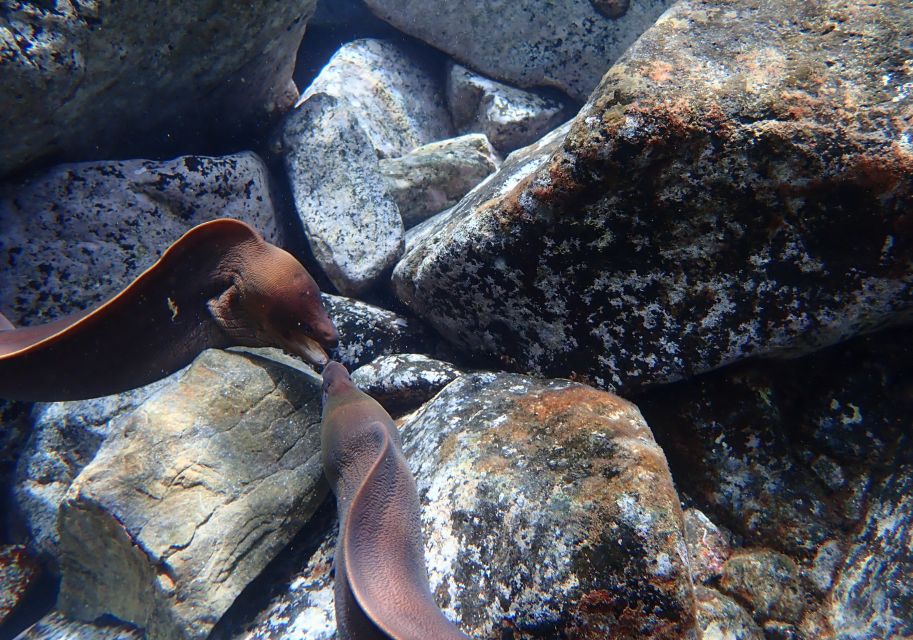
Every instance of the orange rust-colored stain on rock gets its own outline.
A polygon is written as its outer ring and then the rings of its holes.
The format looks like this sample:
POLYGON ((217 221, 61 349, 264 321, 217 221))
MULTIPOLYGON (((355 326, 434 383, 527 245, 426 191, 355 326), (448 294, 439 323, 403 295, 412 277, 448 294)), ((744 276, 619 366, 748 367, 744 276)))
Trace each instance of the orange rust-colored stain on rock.
POLYGON ((509 230, 515 221, 524 219, 527 215, 519 200, 521 196, 533 181, 535 172, 523 179, 503 197, 491 199, 480 204, 476 209, 477 216, 489 212, 493 219, 505 232, 509 230))
POLYGON ((667 62, 664 61, 654 60, 646 67, 646 75, 652 80, 657 83, 664 83, 672 79, 673 66, 667 62))
POLYGON ((882 153, 876 154, 871 153, 857 156, 849 166, 849 177, 858 184, 880 194, 894 192, 902 183, 906 184, 913 173, 913 155, 901 148, 898 144, 894 143, 889 149, 882 153))

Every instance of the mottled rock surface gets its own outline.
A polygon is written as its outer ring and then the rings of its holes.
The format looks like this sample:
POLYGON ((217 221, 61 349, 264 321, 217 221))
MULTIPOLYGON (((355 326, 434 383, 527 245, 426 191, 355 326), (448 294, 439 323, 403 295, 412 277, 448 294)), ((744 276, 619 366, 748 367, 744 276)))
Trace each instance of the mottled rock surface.
POLYGON ((403 250, 403 223, 395 202, 387 194, 385 180, 379 169, 375 151, 352 111, 330 95, 315 94, 295 110, 285 123, 281 135, 284 160, 291 182, 295 205, 313 254, 327 276, 339 292, 345 295, 358 294, 372 286, 399 258, 403 250))
POLYGON ((796 564, 788 557, 780 553, 763 550, 754 550, 736 553, 723 565, 720 583, 721 590, 747 603, 758 623, 773 620, 789 623, 798 623, 804 610, 804 592, 799 579, 799 570, 796 564))
POLYGON ((447 78, 446 92, 448 105, 456 128, 462 132, 483 132, 497 149, 504 154, 532 143, 573 115, 568 101, 555 96, 548 96, 515 88, 479 75, 460 65, 450 64, 447 78))
POLYGON ((583 375, 598 386, 625 390, 674 380, 755 355, 808 351, 909 317, 913 306, 910 261, 913 239, 908 221, 913 195, 913 92, 906 90, 913 73, 913 14, 905 2, 886 0, 863 4, 841 0, 807 3, 794 0, 683 0, 672 7, 608 72, 560 146, 544 145, 520 168, 507 161, 496 176, 453 209, 447 224, 408 252, 395 271, 395 286, 402 300, 458 347, 499 356, 513 369, 548 375, 583 375))
POLYGON ((146 629, 148 639, 204 638, 235 598, 310 517, 326 495, 319 455, 319 379, 264 359, 211 350, 200 355, 181 378, 148 399, 120 424, 120 431, 108 437, 91 464, 85 467, 70 487, 59 518, 62 582, 58 605, 62 612, 85 621, 107 613, 146 629))
POLYGON ((110 621, 106 623, 87 623, 74 620, 56 611, 50 613, 21 634, 15 640, 146 640, 143 632, 130 626, 110 621))
POLYGON ((462 372, 451 364, 419 354, 395 354, 387 356, 381 356, 352 372, 351 378, 360 389, 375 399, 389 411, 401 412, 404 410, 414 408, 427 401, 461 374, 462 372))
POLYGON ((488 75, 522 87, 555 86, 579 100, 586 98, 615 59, 672 4, 672 0, 631 0, 613 11, 606 12, 604 5, 609 3, 586 0, 569 0, 559 3, 543 3, 536 0, 448 2, 444 0, 365 0, 375 14, 403 31, 445 51, 461 62, 488 75))
POLYGON ((94 306, 112 296, 159 258, 162 251, 194 225, 226 215, 249 223, 272 242, 279 242, 265 164, 255 154, 247 152, 223 157, 184 156, 168 161, 138 160, 93 162, 62 165, 21 182, 5 185, 0 194, 0 309, 15 324, 36 324, 94 306))
POLYGON ((21 545, 0 545, 0 627, 4 623, 20 604, 39 575, 39 568, 34 558, 29 555, 25 547, 21 545))
POLYGON ((433 351, 436 341, 420 321, 358 300, 323 293, 322 299, 328 314, 334 323, 340 335, 339 347, 334 351, 334 358, 343 364, 351 371, 381 356, 403 353, 429 353, 433 351))
POLYGON ((5 4, 0 24, 0 69, 5 89, 0 96, 0 175, 49 155, 63 155, 72 160, 143 154, 143 146, 167 146, 172 131, 191 136, 200 127, 224 132, 240 125, 256 127, 265 116, 291 107, 297 93, 291 79, 297 48, 316 1, 306 0, 269 4, 230 1, 217 4, 195 0, 165 6, 141 1, 101 0, 94 2, 21 2, 5 4))
POLYGON ((913 636, 913 618, 909 615, 913 608, 913 555, 910 544, 913 539, 913 467, 904 464, 890 474, 874 491, 863 526, 853 542, 830 597, 828 617, 840 640, 868 640, 874 638, 901 638, 913 636))
POLYGON ((765 640, 764 632, 754 621, 749 613, 735 601, 711 588, 696 585, 695 592, 697 603, 697 616, 702 635, 702 640, 765 640))
POLYGON ((704 513, 697 509, 692 508, 684 510, 684 528, 685 538, 691 560, 691 567, 692 577, 695 583, 705 583, 715 580, 720 577, 723 565, 732 552, 731 536, 711 521, 704 513))
POLYGON ((90 400, 34 404, 30 415, 31 435, 17 463, 13 491, 16 509, 29 535, 29 545, 56 566, 59 540, 57 525, 59 508, 72 482, 85 466, 90 463, 109 434, 118 431, 119 422, 123 420, 156 391, 175 382, 184 372, 180 371, 165 379, 137 389, 114 395, 90 400))
POLYGON ((484 134, 469 134, 463 136, 432 143, 417 148, 405 156, 380 160, 379 168, 386 182, 386 191, 396 202, 405 227, 409 228, 437 213, 454 205, 467 193, 498 168, 502 162, 484 134))

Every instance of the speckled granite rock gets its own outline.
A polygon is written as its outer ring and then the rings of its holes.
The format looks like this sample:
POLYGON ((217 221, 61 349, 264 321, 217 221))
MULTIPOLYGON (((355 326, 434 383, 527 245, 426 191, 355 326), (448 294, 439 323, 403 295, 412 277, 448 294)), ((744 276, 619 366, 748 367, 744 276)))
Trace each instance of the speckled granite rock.
POLYGON ((447 78, 446 92, 448 105, 456 128, 462 132, 483 132, 497 149, 504 154, 532 143, 573 115, 567 101, 554 96, 547 96, 515 88, 479 75, 460 65, 450 63, 447 78))
POLYGON ((440 232, 413 248, 397 266, 394 284, 401 299, 460 348, 501 356, 512 369, 547 375, 582 375, 597 385, 633 392, 637 387, 679 379, 754 355, 806 351, 911 317, 913 237, 906 222, 913 199, 913 93, 904 89, 911 80, 913 13, 906 2, 883 0, 863 4, 842 0, 808 3, 795 0, 681 0, 641 37, 606 75, 560 146, 544 145, 519 168, 508 161, 481 192, 463 200, 440 232))
POLYGON ((0 24, 0 69, 5 89, 0 95, 0 175, 50 154, 61 154, 73 160, 143 154, 149 146, 177 148, 167 139, 178 131, 184 144, 199 129, 225 132, 235 127, 262 125, 263 116, 291 107, 297 92, 291 80, 296 51, 316 0, 296 0, 272 5, 231 0, 218 4, 193 0, 164 7, 143 1, 99 0, 95 2, 59 3, 25 2, 6 5, 0 24))
POLYGON ((762 630, 753 620, 751 616, 737 602, 713 589, 699 585, 694 588, 697 602, 697 616, 702 635, 702 640, 765 640, 765 636, 762 630))
POLYGON ((95 162, 61 165, 25 181, 5 186, 0 193, 0 274, 0 310, 16 324, 35 324, 91 307, 113 295, 155 261, 164 249, 192 226, 224 215, 248 222, 272 242, 279 242, 265 164, 255 154, 247 152, 223 157, 186 156, 167 161, 137 160, 95 162))
POLYGON ((340 335, 339 347, 334 351, 334 358, 345 365, 349 370, 353 370, 372 361, 380 356, 402 353, 431 353, 437 340, 427 331, 422 323, 414 318, 409 318, 385 309, 353 299, 323 293, 322 299, 328 314, 334 323, 340 335))
MULTIPOLYGON (((661 453, 635 406, 611 395, 568 381, 542 381, 509 374, 467 374, 447 386, 436 398, 406 420, 402 428, 405 452, 416 478, 421 500, 426 559, 433 593, 446 612, 478 640, 505 638, 697 638, 694 603, 678 500, 661 453)), ((334 541, 330 538, 248 633, 238 637, 247 640, 327 640, 334 637, 329 557, 334 541)))
POLYGON ((56 567, 59 541, 57 526, 59 508, 73 480, 94 457, 108 435, 119 430, 118 424, 156 391, 174 383, 184 372, 180 371, 169 377, 146 386, 119 394, 90 400, 67 402, 35 403, 30 416, 31 434, 16 466, 13 494, 17 513, 22 519, 31 547, 56 567))
POLYGON ((352 379, 360 389, 374 398, 389 411, 399 413, 416 407, 429 400, 444 387, 463 373, 451 364, 419 354, 395 354, 380 357, 353 371, 351 375, 352 379))
POLYGON ((361 39, 343 45, 299 98, 299 107, 315 96, 324 94, 334 97, 345 107, 367 137, 379 158, 399 157, 424 144, 452 137, 452 126, 439 83, 430 70, 421 62, 391 41, 371 39, 361 39))
POLYGON ((913 466, 904 465, 899 467, 874 489, 863 527, 855 538, 840 572, 830 596, 828 616, 840 640, 870 640, 876 638, 901 638, 913 636, 913 617, 909 616, 913 608, 913 557, 910 546, 913 539, 913 466))
POLYGON ((29 590, 39 576, 39 568, 34 558, 30 556, 23 545, 0 545, 0 627, 18 607, 29 590))
POLYGON ((395 203, 387 194, 385 180, 379 169, 377 157, 367 136, 350 109, 330 95, 318 94, 312 96, 286 120, 281 135, 284 160, 291 182, 295 205, 314 256, 337 290, 346 295, 358 294, 369 288, 396 262, 403 250, 403 223, 395 203))
POLYGON ((62 581, 58 604, 61 611, 85 621, 106 613, 145 628, 149 639, 205 638, 232 601, 312 515, 327 493, 319 457, 319 379, 264 359, 212 350, 202 353, 178 380, 149 398, 124 420, 71 485, 59 517, 62 581))
POLYGON ((605 11, 606 2, 583 0, 569 0, 559 3, 544 3, 533 0, 505 2, 476 1, 455 3, 438 0, 365 0, 375 14, 403 31, 445 51, 461 62, 491 76, 522 87, 554 85, 580 101, 587 96, 614 60, 671 4, 672 0, 633 0, 617 4, 625 11, 605 11))
POLYGON ((782 554, 765 550, 754 550, 735 553, 723 566, 720 584, 721 590, 749 604, 755 619, 759 622, 766 622, 772 620, 789 623, 798 623, 804 610, 804 591, 799 579, 799 570, 796 564, 788 557, 782 554))
POLYGON ((47 615, 16 638, 16 640, 145 640, 145 636, 141 631, 129 626, 112 622, 95 624, 76 621, 56 611, 47 615))
POLYGON ((409 228, 437 213, 454 205, 467 193, 498 168, 502 162, 484 134, 470 134, 424 145, 401 157, 380 160, 379 167, 386 182, 386 191, 396 202, 405 227, 409 228))
POLYGON ((712 522, 703 512, 694 508, 684 510, 684 528, 685 538, 691 560, 691 569, 692 577, 695 583, 707 583, 720 577, 723 565, 732 552, 731 536, 712 522))

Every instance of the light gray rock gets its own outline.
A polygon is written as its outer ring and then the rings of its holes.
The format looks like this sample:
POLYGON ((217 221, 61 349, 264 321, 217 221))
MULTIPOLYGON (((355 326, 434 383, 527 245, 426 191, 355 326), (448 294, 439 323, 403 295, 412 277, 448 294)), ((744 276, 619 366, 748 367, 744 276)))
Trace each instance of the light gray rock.
POLYGON ((273 243, 279 242, 266 167, 257 155, 248 152, 222 157, 186 156, 167 161, 139 160, 92 162, 62 165, 22 182, 5 185, 0 194, 0 310, 16 324, 36 324, 94 306, 113 295, 159 258, 162 251, 194 225, 219 217, 233 217, 249 223, 273 243))
POLYGON ((390 412, 401 413, 405 410, 412 409, 429 400, 444 387, 463 373, 451 364, 419 354, 395 354, 387 356, 381 356, 352 372, 351 378, 360 389, 375 399, 390 412))
POLYGON ((452 137, 453 129, 438 80, 423 64, 393 42, 373 39, 361 39, 343 45, 304 92, 298 102, 299 107, 315 96, 326 94, 337 99, 364 132, 379 158, 400 157, 420 146, 436 141, 452 137))
MULTIPOLYGON (((394 282, 398 297, 460 349, 500 357, 508 369, 545 376, 580 376, 598 386, 626 393, 715 369, 750 356, 797 355, 888 325, 906 323, 913 313, 913 236, 896 226, 913 204, 913 93, 904 89, 913 77, 895 56, 909 54, 913 17, 908 1, 886 0, 863 4, 841 0, 810 3, 794 0, 680 0, 634 44, 605 76, 560 145, 540 145, 521 168, 507 159, 498 174, 452 210, 448 224, 410 250, 395 269, 394 282), (868 34, 859 41, 845 34, 859 31, 868 34)), ((465 25, 473 24, 462 5, 453 7, 465 25)))
POLYGON ((623 3, 625 11, 604 11, 605 1, 569 0, 558 3, 544 3, 537 0, 451 2, 440 0, 366 0, 366 4, 378 16, 405 32, 446 52, 461 62, 488 75, 521 87, 555 86, 581 101, 589 94, 615 59, 672 4, 672 0, 631 0, 623 3))
POLYGON ((799 576, 798 567, 790 558, 782 554, 767 550, 752 550, 735 553, 723 566, 720 587, 722 591, 738 598, 749 605, 755 620, 762 623, 769 621, 796 623, 800 621, 805 605, 804 599, 805 595, 799 576))
POLYGON ((913 607, 913 557, 910 546, 913 535, 913 467, 908 464, 897 468, 874 491, 862 528, 854 539, 831 592, 828 610, 828 618, 839 640, 868 640, 876 638, 901 638, 913 635, 913 618, 909 615, 913 607))
POLYGON ((721 575, 723 565, 732 552, 731 536, 715 524, 700 510, 693 508, 684 510, 684 526, 685 538, 691 560, 692 577, 696 583, 706 583, 716 579, 721 575))
POLYGON ((291 79, 297 47, 317 0, 297 0, 270 5, 232 0, 214 5, 208 1, 194 0, 167 6, 135 0, 99 0, 92 2, 29 2, 5 4, 0 24, 0 72, 5 90, 0 94, 0 175, 50 155, 62 155, 71 160, 150 155, 150 145, 175 149, 179 138, 184 145, 198 131, 229 133, 263 124, 264 117, 290 108, 298 94, 291 79))
POLYGON ((516 88, 487 78, 459 65, 451 63, 448 68, 446 91, 448 105, 456 128, 461 132, 483 132, 498 151, 505 154, 532 143, 573 115, 567 101, 516 88))
POLYGON ((281 135, 284 160, 290 178, 295 205, 314 256, 337 290, 346 295, 355 295, 369 288, 396 262, 403 250, 403 223, 395 203, 387 194, 385 181, 379 169, 375 150, 351 109, 332 96, 323 93, 313 95, 293 112, 286 121, 281 135))
POLYGON ((202 353, 178 380, 149 398, 124 420, 70 487, 59 517, 62 578, 58 606, 62 612, 84 621, 107 613, 146 629, 148 639, 204 638, 236 597, 311 516, 327 494, 319 458, 320 379, 261 358, 212 350, 202 353))
POLYGON ((714 589, 698 585, 695 589, 698 623, 701 630, 702 640, 765 640, 764 633, 753 620, 750 614, 734 600, 720 593, 714 589))
MULTIPOLYGON (((697 638, 694 602, 677 496, 661 453, 636 407, 618 397, 567 381, 542 381, 509 374, 468 374, 453 382, 402 425, 404 449, 416 479, 422 506, 425 553, 433 594, 450 618, 458 620, 473 638, 499 638, 506 628, 517 637, 582 637, 697 638)), ((332 587, 327 578, 332 540, 328 540, 246 635, 244 640, 328 640, 332 627, 332 587)))
POLYGON ((109 434, 118 430, 118 424, 156 391, 172 384, 183 374, 183 370, 169 377, 146 386, 119 394, 90 400, 35 404, 30 416, 31 435, 17 463, 13 491, 16 508, 29 535, 29 545, 56 566, 58 558, 59 539, 57 525, 59 508, 72 482, 85 466, 90 463, 109 434))
POLYGON ((143 632, 130 626, 113 622, 86 623, 74 620, 56 611, 52 611, 19 635, 15 640, 146 640, 143 632))
POLYGON ((340 341, 333 358, 343 363, 351 372, 381 356, 403 353, 429 353, 433 351, 436 340, 419 321, 373 305, 345 297, 323 294, 322 299, 328 314, 339 332, 340 341))
POLYGON ((405 156, 380 160, 380 170, 386 181, 386 191, 396 202, 404 225, 407 229, 452 206, 500 166, 501 160, 484 134, 471 134, 432 143, 417 148, 405 156))

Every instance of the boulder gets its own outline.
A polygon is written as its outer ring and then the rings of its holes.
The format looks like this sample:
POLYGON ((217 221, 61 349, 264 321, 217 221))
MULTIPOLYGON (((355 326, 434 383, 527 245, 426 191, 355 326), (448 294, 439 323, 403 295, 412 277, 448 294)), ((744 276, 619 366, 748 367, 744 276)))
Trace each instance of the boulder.
POLYGON ((233 217, 247 222, 275 244, 279 242, 267 170, 262 160, 251 151, 223 157, 186 156, 167 161, 141 160, 87 162, 59 166, 25 180, 5 185, 0 192, 0 262, 3 266, 0 282, 0 310, 16 324, 37 324, 94 306, 112 296, 159 258, 163 250, 194 225, 219 217, 233 217))
POLYGON ((88 623, 75 620, 56 611, 52 611, 19 635, 15 640, 145 640, 144 634, 139 630, 131 626, 109 620, 95 623, 88 623))
MULTIPOLYGON (((433 594, 450 619, 458 620, 472 638, 534 637, 617 638, 697 638, 694 600, 678 499, 661 452, 636 407, 620 398, 570 381, 540 380, 509 374, 465 374, 443 389, 434 399, 406 418, 402 428, 404 448, 419 489, 427 565, 433 594)), ((289 637, 325 640, 332 637, 331 536, 305 566, 238 640, 276 640, 289 637)))
POLYGON ((262 125, 266 117, 291 107, 297 94, 292 78, 296 50, 317 0, 299 0, 273 5, 232 0, 215 5, 199 0, 193 0, 166 7, 141 1, 102 0, 95 2, 17 3, 6 8, 0 24, 0 69, 5 89, 0 96, 0 176, 51 155, 76 160, 176 152, 178 139, 183 144, 201 132, 224 134, 262 125))
POLYGON ((460 137, 444 140, 419 147, 402 157, 379 160, 379 169, 386 182, 386 191, 396 203, 404 225, 407 229, 452 206, 500 166, 501 160, 484 134, 469 134, 460 137))
POLYGON ((421 354, 396 354, 385 356, 381 356, 353 371, 350 377, 360 389, 371 396, 392 413, 398 413, 415 408, 429 400, 448 384, 461 375, 461 371, 449 363, 434 359, 421 354))
POLYGON ((671 4, 673 0, 629 0, 609 2, 602 0, 569 0, 559 3, 543 3, 536 0, 517 0, 510 2, 473 1, 454 3, 443 0, 366 0, 366 4, 376 15, 404 32, 446 52, 462 63, 490 76, 521 87, 555 86, 580 101, 591 92, 607 69, 671 4))
POLYGON ((757 622, 765 622, 772 620, 789 623, 799 623, 805 606, 804 598, 805 594, 799 579, 799 569, 790 558, 782 554, 766 550, 751 550, 734 554, 723 566, 720 584, 721 590, 749 604, 757 622))
POLYGON ((323 294, 322 299, 328 314, 334 323, 340 335, 339 345, 332 356, 351 371, 382 356, 403 353, 433 353, 437 342, 420 321, 371 304, 345 297, 323 294))
POLYGON ((86 622, 107 614, 146 629, 147 639, 206 638, 213 626, 246 585, 267 565, 317 509, 327 492, 319 456, 320 379, 264 359, 212 350, 202 353, 181 377, 146 400, 107 438, 92 462, 84 468, 68 490, 59 518, 62 579, 57 607, 65 614, 86 622))
POLYGON ((913 465, 901 465, 886 477, 874 490, 861 530, 854 537, 845 561, 842 565, 830 596, 828 619, 841 640, 868 640, 876 638, 900 638, 913 636, 913 618, 909 615, 913 607, 913 556, 910 551, 910 542, 913 537, 913 465))
POLYGON ((505 154, 532 143, 573 115, 568 101, 559 97, 518 89, 482 76, 460 65, 450 63, 447 78, 447 102, 456 128, 462 132, 483 132, 500 153, 505 154))
POLYGON ((611 69, 574 122, 565 140, 524 152, 526 163, 505 162, 499 173, 453 209, 447 223, 408 251, 394 272, 399 298, 459 348, 500 357, 511 369, 545 375, 575 376, 629 393, 647 385, 673 381, 754 355, 797 354, 909 318, 913 307, 909 211, 913 202, 913 93, 903 89, 910 81, 912 15, 906 2, 886 0, 863 4, 841 0, 810 3, 794 0, 683 0, 672 7, 611 69))
POLYGON ((684 511, 684 528, 685 538, 691 562, 692 577, 695 583, 709 583, 714 582, 722 575, 722 567, 732 552, 731 534, 714 524, 701 510, 690 508, 684 511))
POLYGON ((765 640, 764 632, 753 620, 751 616, 737 602, 713 589, 705 586, 695 586, 695 593, 697 602, 698 620, 703 640, 765 640))
POLYGON ((3 625, 17 609, 39 577, 40 573, 38 564, 23 545, 0 545, 0 630, 3 625))

